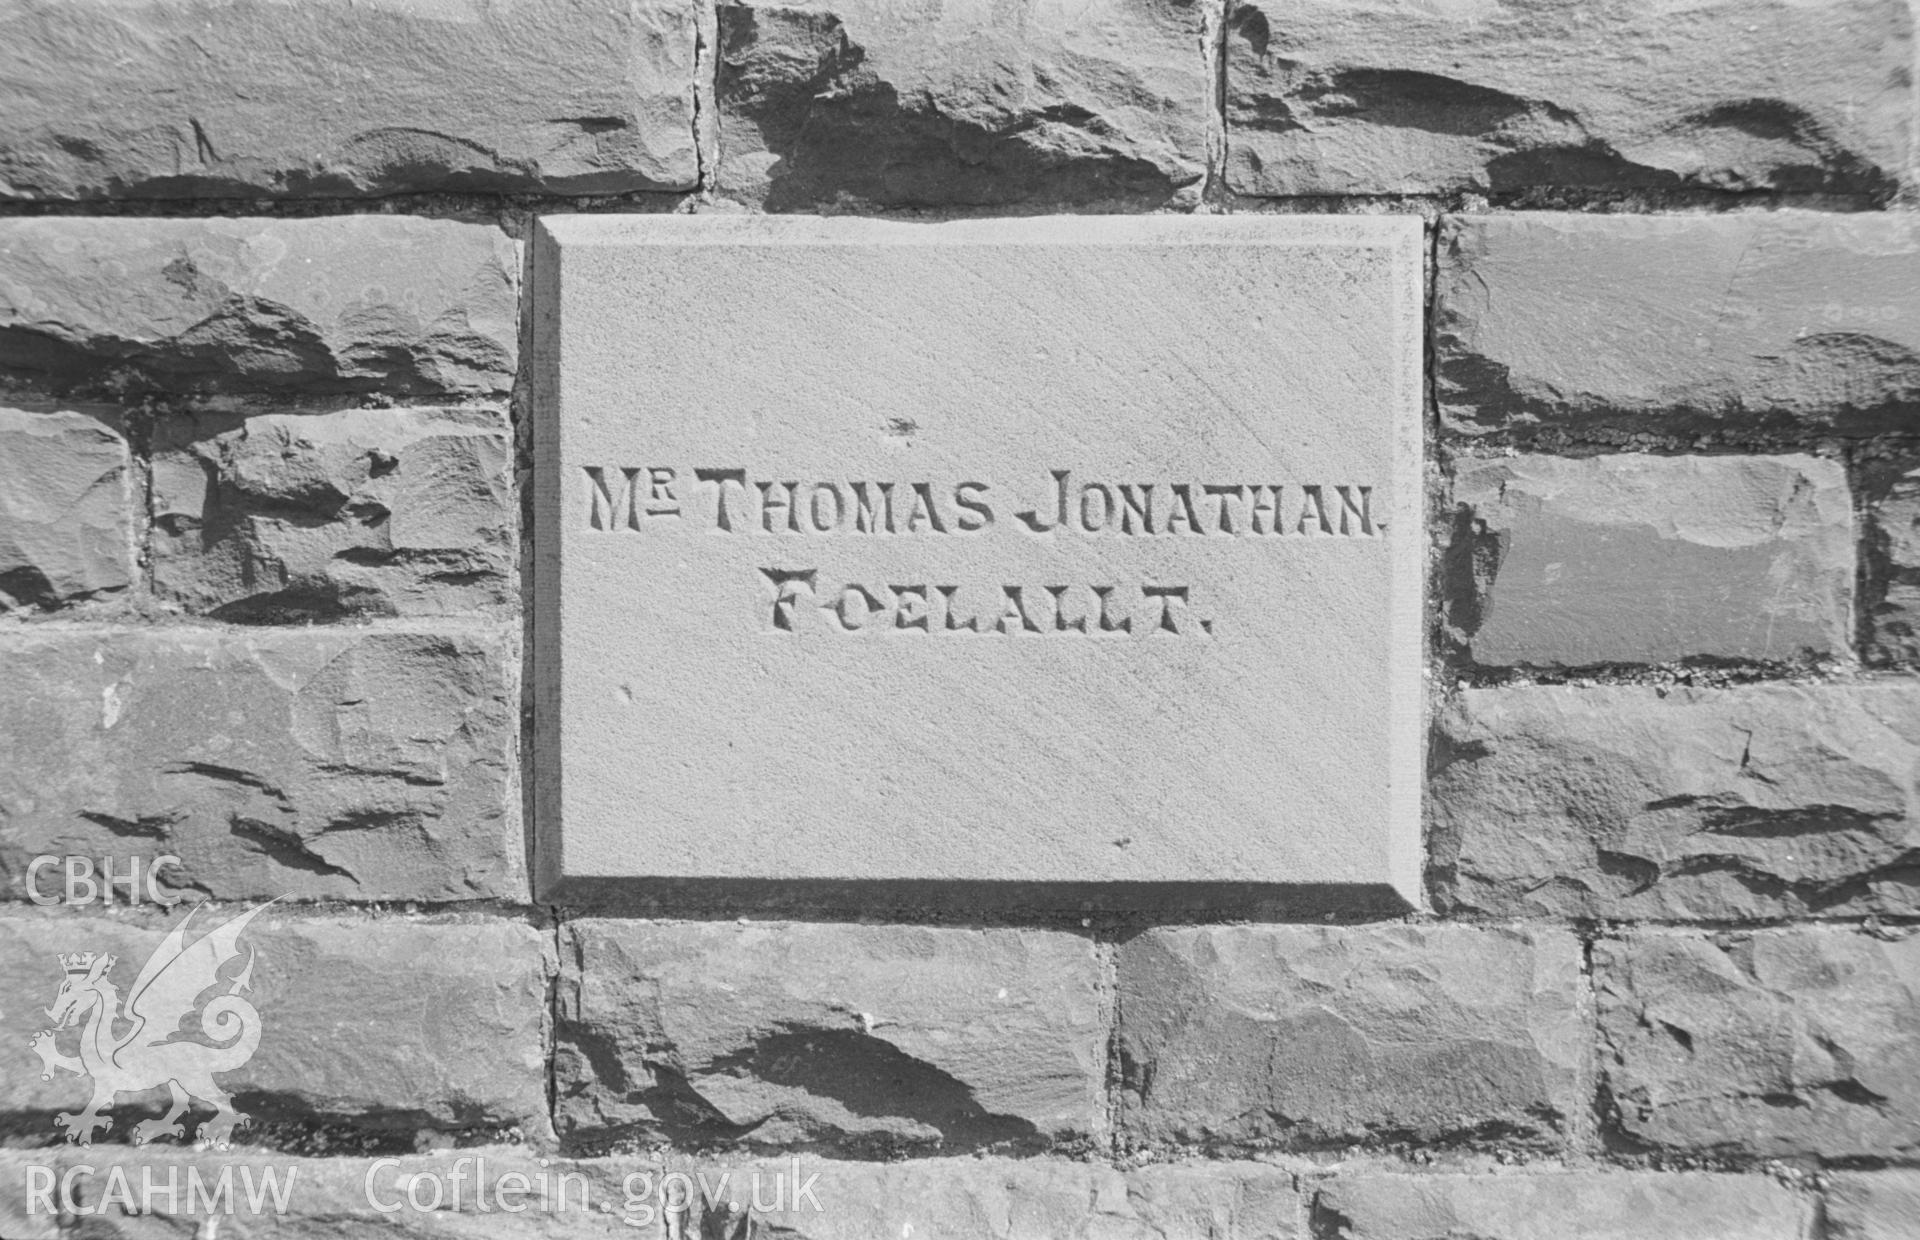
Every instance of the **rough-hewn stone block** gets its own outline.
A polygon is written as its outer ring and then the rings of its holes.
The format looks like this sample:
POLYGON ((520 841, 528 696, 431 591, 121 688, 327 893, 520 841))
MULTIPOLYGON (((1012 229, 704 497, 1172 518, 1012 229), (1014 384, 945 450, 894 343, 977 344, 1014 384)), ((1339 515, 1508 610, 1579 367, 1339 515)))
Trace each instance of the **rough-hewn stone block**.
POLYGON ((1119 965, 1119 1041, 1123 1132, 1135 1143, 1190 1142, 1316 1146, 1375 1140, 1438 1141, 1486 1137, 1535 1144, 1553 1141, 1585 1099, 1580 1070, 1585 1044, 1579 944, 1569 933, 1451 926, 1348 928, 1273 926, 1150 931, 1123 947, 1119 965))
MULTIPOLYGON (((754 1213, 770 1234, 802 1240, 870 1240, 874 1237, 910 1237, 914 1240, 978 1240, 983 1237, 1053 1240, 1060 1237, 1152 1238, 1158 1240, 1303 1240, 1308 1235, 1292 1173, 1282 1168, 1250 1162, 1157 1165, 1124 1172, 1102 1165, 1046 1159, 946 1158, 863 1164, 809 1158, 787 1163, 759 1163, 731 1171, 731 1188, 700 1212, 715 1231, 730 1197, 745 1211, 750 1205, 751 1169, 759 1169, 764 1192, 772 1196, 775 1176, 819 1177, 812 1197, 800 1208, 754 1213)), ((686 1167, 700 1196, 700 1167, 686 1167)), ((727 1167, 720 1163, 707 1173, 709 1186, 727 1167)))
POLYGON ((1422 194, 1460 190, 1507 191, 1538 186, 1620 189, 1682 187, 1890 193, 1906 164, 1911 102, 1912 20, 1900 0, 1706 0, 1679 10, 1642 0, 1594 11, 1571 5, 1521 4, 1398 6, 1343 0, 1236 0, 1231 9, 1226 50, 1227 177, 1238 192, 1269 195, 1422 194))
POLYGON ((905 10, 885 0, 803 0, 791 3, 719 5, 720 187, 782 211, 851 199, 882 205, 1122 202, 1135 209, 1165 202, 1185 190, 1197 190, 1204 169, 1208 71, 1199 4, 1098 0, 1091 6, 1046 0, 1010 7, 941 4, 930 10, 905 10))
POLYGON ((29 629, 0 639, 0 682, 8 687, 9 706, 0 723, 0 869, 12 898, 24 895, 24 866, 37 854, 180 856, 163 881, 220 898, 283 896, 435 901, 525 895, 512 757, 516 720, 510 652, 498 637, 451 633, 312 629, 247 633, 168 628, 96 633, 29 629))
POLYGON ((178 197, 221 195, 339 196, 440 190, 529 191, 570 194, 692 187, 699 171, 693 132, 696 6, 684 0, 524 0, 504 5, 465 0, 361 4, 348 0, 208 6, 83 0, 55 5, 7 0, 0 13, 0 195, 17 198, 178 197))
POLYGON ((1912 1171, 1845 1172, 1834 1175, 1826 1199, 1824 1240, 1909 1240, 1920 1235, 1920 1172, 1912 1171))
POLYGON ((1867 535, 1865 546, 1867 595, 1863 602, 1869 628, 1868 657, 1878 663, 1920 664, 1920 459, 1907 457, 1875 463, 1866 471, 1867 535))
POLYGON ((0 378, 63 389, 189 392, 370 392, 467 395, 505 392, 511 386, 517 359, 517 246, 494 227, 396 216, 362 215, 300 220, 237 219, 23 218, 0 221, 0 378))
POLYGON ((1630 687, 1523 687, 1464 691, 1455 697, 1437 723, 1435 772, 1430 785, 1435 898, 1442 908, 1503 916, 1746 920, 1825 914, 1920 912, 1920 686, 1881 684, 1807 686, 1772 685, 1703 690, 1630 687))
POLYGON ((153 572, 156 594, 187 610, 228 620, 327 620, 352 615, 466 614, 510 605, 514 598, 515 506, 510 432, 503 411, 490 408, 366 409, 314 415, 261 415, 243 420, 171 418, 159 428, 153 476, 153 572))
POLYGON ((1468 1236, 1481 1240, 1803 1240, 1811 1220, 1811 1202, 1775 1180, 1756 1175, 1612 1172, 1399 1175, 1366 1174, 1333 1178, 1315 1195, 1314 1210, 1328 1240, 1442 1240, 1468 1236))
POLYGON ((131 465, 126 444, 116 431, 79 412, 36 412, 0 407, 0 611, 55 607, 125 592, 135 581, 134 502, 131 465))
POLYGON ((1661 662, 1697 657, 1780 661, 1845 653, 1850 645, 1850 604, 1855 573, 1851 501, 1842 464, 1808 456, 1736 457, 1667 457, 1620 455, 1578 459, 1530 456, 1459 460, 1456 471, 1448 619, 1474 662, 1483 666, 1566 666, 1661 662))
POLYGON ((1035 1146, 1083 1137, 1095 1129, 1104 1072, 1106 1025, 1092 944, 1085 938, 1058 932, 796 924, 668 924, 585 920, 569 923, 556 1071, 557 1119, 563 1135, 590 1141, 602 1134, 637 1134, 685 1143, 832 1144, 966 1148, 1035 1146))
MULTIPOLYGON (((428 922, 397 918, 302 918, 267 909, 240 933, 240 960, 252 959, 246 998, 258 1012, 258 1044, 252 1055, 214 1078, 255 1121, 311 1121, 400 1130, 544 1130, 546 1109, 545 1032, 551 960, 546 938, 526 924, 499 918, 468 922, 428 922)), ((49 1005, 64 979, 59 956, 91 950, 117 957, 108 975, 124 1002, 135 978, 166 936, 158 921, 79 916, 64 909, 0 917, 0 986, 11 996, 49 1005)), ((29 1036, 50 1023, 33 1011, 9 1015, 19 1035, 0 1042, 0 1086, 13 1121, 44 1114, 46 1140, 58 1139, 53 1113, 80 1110, 88 1098, 88 1082, 63 1070, 46 1075, 29 1036)), ((127 1095, 113 1125, 95 1140, 128 1141, 132 1116, 164 1110, 166 1093, 127 1095)), ((193 909, 189 940, 243 912, 238 905, 193 909)), ((75 1029, 55 1038, 59 1053, 74 1055, 75 1029)), ((228 963, 221 978, 238 977, 241 965, 228 963)), ((231 1041, 206 1028, 216 1046, 231 1041)))
POLYGON ((1745 1157, 1911 1158, 1920 1145, 1920 937, 1890 940, 1848 930, 1803 929, 1708 936, 1682 932, 1647 932, 1619 941, 1601 941, 1592 949, 1605 1075, 1624 1136, 1652 1147, 1745 1157))
POLYGON ((1638 429, 1687 435, 1714 428, 1729 435, 1785 424, 1855 433, 1910 428, 1920 411, 1920 219, 1901 215, 1833 215, 1789 211, 1682 217, 1541 214, 1449 218, 1443 225, 1435 307, 1438 395, 1446 427, 1466 435, 1505 431, 1523 438, 1549 432, 1594 436, 1638 429))

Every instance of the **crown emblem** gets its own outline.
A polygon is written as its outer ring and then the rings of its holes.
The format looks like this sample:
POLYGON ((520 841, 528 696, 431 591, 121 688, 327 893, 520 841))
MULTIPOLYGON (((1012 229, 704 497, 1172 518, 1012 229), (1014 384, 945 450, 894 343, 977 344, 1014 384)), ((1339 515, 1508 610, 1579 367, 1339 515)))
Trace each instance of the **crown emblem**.
POLYGON ((74 954, 64 954, 59 957, 60 962, 64 970, 70 974, 84 974, 90 971, 97 958, 97 954, 91 951, 74 954))

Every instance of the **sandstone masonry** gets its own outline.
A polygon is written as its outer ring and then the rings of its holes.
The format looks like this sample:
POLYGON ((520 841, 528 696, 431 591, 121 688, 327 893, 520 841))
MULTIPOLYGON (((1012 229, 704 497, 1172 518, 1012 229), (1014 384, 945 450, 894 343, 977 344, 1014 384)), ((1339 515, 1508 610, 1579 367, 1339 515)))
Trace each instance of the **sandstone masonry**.
POLYGON ((1101 1127, 1106 1019, 1094 946, 1084 937, 1047 931, 847 928, 786 924, 650 925, 588 920, 573 923, 562 989, 556 1083, 560 1123, 578 1137, 629 1132, 691 1144, 964 1150, 970 1148, 1035 1149, 1085 1140, 1101 1127))
POLYGON ((1905 5, 1884 0, 1822 0, 1813 4, 1719 0, 1678 13, 1640 5, 1609 11, 1603 21, 1558 7, 1436 8, 1410 14, 1342 0, 1310 0, 1306 4, 1238 3, 1230 6, 1226 42, 1227 179, 1237 192, 1257 195, 1402 194, 1598 185, 1875 192, 1891 185, 1908 161, 1913 19, 1905 5))
MULTIPOLYGON (((198 5, 0 0, 0 927, 0 1237, 360 1234, 541 1240, 662 1234, 696 1237, 1253 1240, 1910 1240, 1920 1223, 1920 241, 1913 3, 1897 0, 1382 6, 1343 0, 897 6, 874 0, 550 0, 198 5), (538 219, 567 212, 860 215, 909 229, 958 217, 1390 212, 1424 221, 1428 542, 1426 683, 1423 872, 1411 913, 1183 899, 1125 915, 1043 886, 937 908, 921 884, 781 885, 779 919, 696 878, 643 899, 537 899, 526 787, 537 374, 538 219), (74 953, 111 953, 120 991, 181 918, 208 926, 272 900, 247 931, 259 1051, 224 1080, 251 1121, 230 1151, 196 1147, 203 1107, 176 1137, 130 1144, 165 1092, 123 1096, 91 1148, 66 1147, 53 1120, 85 1104, 88 1086, 32 1051, 74 953), (140 1185, 226 1173, 242 1206, 216 1222, 140 1185), (267 1172, 295 1177, 283 1214, 243 1208, 267 1172), (563 1186, 558 1208, 497 1209, 518 1184, 563 1186), (123 875, 173 857, 132 904, 123 875), (72 862, 90 903, 57 908, 72 862)), ((1100 339, 1099 317, 1156 289, 1153 271, 1047 301, 1018 261, 969 303, 973 328, 1017 337, 977 374, 941 351, 954 309, 912 281, 886 289, 901 313, 874 318, 824 249, 802 283, 730 278, 685 330, 705 370, 670 419, 723 385, 765 380, 757 417, 775 417, 836 334, 887 357, 850 425, 905 463, 925 460, 927 414, 885 396, 943 372, 1017 428, 1075 353, 1037 357, 1012 308, 1100 339), (737 369, 785 344, 787 368, 737 369)), ((1248 311, 1166 359, 1191 307, 1244 306, 1263 275, 1244 261, 1175 300, 1150 301, 1104 400, 1115 407, 1176 389, 1169 425, 1301 338, 1248 311)), ((1054 795, 985 770, 982 864, 1019 856, 1054 795)), ((1288 754, 1250 753, 1212 779, 1228 791, 1284 768, 1288 754)), ((1243 721, 1221 711, 1191 722, 1196 748, 1243 721)), ((621 391, 623 417, 660 404, 644 381, 621 391)), ((1111 806, 1116 856, 1139 805, 1111 806)))
POLYGON ((1440 415, 1450 431, 1467 437, 1500 434, 1522 441, 1601 440, 1633 432, 1737 439, 1776 427, 1854 435, 1911 428, 1920 396, 1920 285, 1912 274, 1920 260, 1920 227, 1910 215, 1782 213, 1622 218, 1559 214, 1457 217, 1442 225, 1434 326, 1440 415))
POLYGON ((1856 544, 1845 470, 1839 462, 1808 457, 1672 457, 1609 455, 1580 459, 1534 456, 1459 459, 1455 467, 1453 555, 1462 581, 1449 613, 1473 663, 1485 666, 1583 666, 1608 663, 1657 663, 1700 657, 1785 662, 1838 655, 1849 648, 1856 544))
POLYGON ((1091 8, 1046 0, 1019 10, 953 8, 932 21, 880 0, 814 0, 798 4, 723 4, 719 6, 720 189, 774 210, 805 210, 846 201, 876 206, 1046 204, 1060 205, 1191 202, 1204 176, 1209 88, 1199 5, 1100 0, 1091 8))
POLYGON ((1920 739, 1920 695, 1910 683, 1874 683, 1845 686, 1758 685, 1721 689, 1523 687, 1460 692, 1437 723, 1434 744, 1432 878, 1440 908, 1501 916, 1749 921, 1821 915, 1913 914, 1920 893, 1920 818, 1913 762, 1920 739))
POLYGON ((0 776, 0 803, 8 828, 0 853, 11 896, 25 896, 25 867, 37 855, 175 854, 181 861, 166 879, 183 893, 225 900, 285 896, 431 901, 526 896, 513 762, 510 654, 492 637, 457 631, 272 630, 247 632, 167 627, 86 633, 46 627, 0 633, 0 664, 16 697, 0 731, 9 760, 0 776))
POLYGON ((55 8, 13 1, 0 10, 0 71, 6 120, 0 127, 0 194, 22 200, 266 195, 349 196, 422 189, 533 190, 565 194, 692 188, 697 178, 693 86, 698 14, 691 2, 592 4, 554 0, 500 7, 472 4, 359 6, 341 1, 241 9, 210 21, 168 6, 135 8, 88 0, 55 8))
POLYGON ((1585 1003, 1576 940, 1562 932, 1529 933, 1468 927, 1390 927, 1360 930, 1274 927, 1150 932, 1124 946, 1119 963, 1119 1052, 1122 1132, 1129 1142, 1312 1148, 1381 1139, 1439 1143, 1490 1131, 1522 1144, 1554 1145, 1584 1097, 1580 1045, 1585 1003))

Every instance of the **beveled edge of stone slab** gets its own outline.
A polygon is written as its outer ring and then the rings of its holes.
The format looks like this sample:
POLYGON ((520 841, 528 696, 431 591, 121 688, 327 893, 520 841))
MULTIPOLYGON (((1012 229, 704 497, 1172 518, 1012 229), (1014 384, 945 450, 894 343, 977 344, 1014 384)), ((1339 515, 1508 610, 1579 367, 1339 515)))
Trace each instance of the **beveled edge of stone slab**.
POLYGON ((1425 644, 1426 541, 1405 539, 1396 550, 1398 633, 1387 654, 1394 668, 1389 686, 1404 685, 1408 700, 1391 704, 1393 769, 1408 775, 1393 788, 1386 881, 1360 884, 1195 881, 1133 882, 1036 880, 787 879, 692 876, 603 877, 566 874, 560 833, 561 779, 555 721, 561 708, 557 637, 560 627, 560 443, 554 410, 558 391, 562 251, 628 245, 1192 245, 1345 246, 1391 251, 1399 261, 1396 314, 1410 326, 1406 346, 1414 377, 1412 418, 1390 431, 1392 456, 1418 486, 1425 477, 1426 220, 1414 214, 1359 216, 1242 215, 1168 216, 1066 215, 921 223, 834 216, 548 214, 535 218, 528 255, 533 469, 530 633, 527 648, 533 700, 530 759, 533 873, 537 899, 593 912, 635 911, 689 899, 748 911, 871 908, 893 902, 917 910, 990 913, 1062 909, 1140 912, 1163 908, 1218 918, 1283 920, 1332 914, 1397 915, 1424 908, 1425 644))
POLYGON ((1393 883, 1341 884, 1185 881, 1128 882, 1033 880, 917 879, 805 879, 567 876, 560 872, 557 848, 537 847, 539 901, 562 907, 568 915, 660 917, 695 906, 709 913, 804 918, 811 914, 857 909, 863 917, 915 921, 930 914, 959 921, 1075 917, 1094 912, 1134 915, 1152 925, 1165 913, 1201 923, 1238 921, 1289 922, 1311 919, 1396 918, 1424 908, 1424 895, 1393 883))
POLYGON ((1260 214, 1224 215, 1058 215, 918 222, 844 216, 549 214, 538 217, 536 235, 560 246, 658 244, 662 245, 935 244, 1205 244, 1237 241, 1273 245, 1346 245, 1385 249, 1408 247, 1420 281, 1424 282, 1424 218, 1415 214, 1324 216, 1260 214))

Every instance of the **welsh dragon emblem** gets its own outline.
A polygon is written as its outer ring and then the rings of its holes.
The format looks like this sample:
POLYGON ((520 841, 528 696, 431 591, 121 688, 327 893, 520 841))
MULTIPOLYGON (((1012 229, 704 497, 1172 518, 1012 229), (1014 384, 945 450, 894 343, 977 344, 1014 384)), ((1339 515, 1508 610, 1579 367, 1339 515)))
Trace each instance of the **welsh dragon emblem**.
POLYGON ((228 1147, 233 1129, 248 1123, 213 1077, 246 1064, 260 1043, 261 1023, 258 1011, 240 992, 249 990, 254 957, 249 947, 244 967, 228 981, 221 977, 222 968, 241 955, 237 939, 264 904, 219 925, 189 945, 184 936, 197 908, 183 917, 143 965, 123 1004, 109 976, 117 958, 89 952, 59 957, 66 976, 48 1013, 55 1027, 37 1033, 29 1044, 44 1064, 43 1079, 50 1079, 56 1069, 92 1079, 92 1097, 83 1110, 54 1116, 69 1142, 91 1146, 95 1129, 109 1130, 112 1118, 102 1113, 119 1095, 168 1086, 172 1106, 162 1118, 143 1120, 132 1128, 133 1141, 140 1144, 164 1136, 185 1137, 181 1119, 196 1098, 216 1111, 201 1127, 199 1136, 222 1150, 228 1147), (81 1024, 78 1056, 63 1054, 56 1046, 56 1033, 81 1024), (209 989, 225 987, 201 1007, 197 1002, 209 989), (182 1026, 198 1009, 197 1029, 182 1026))

